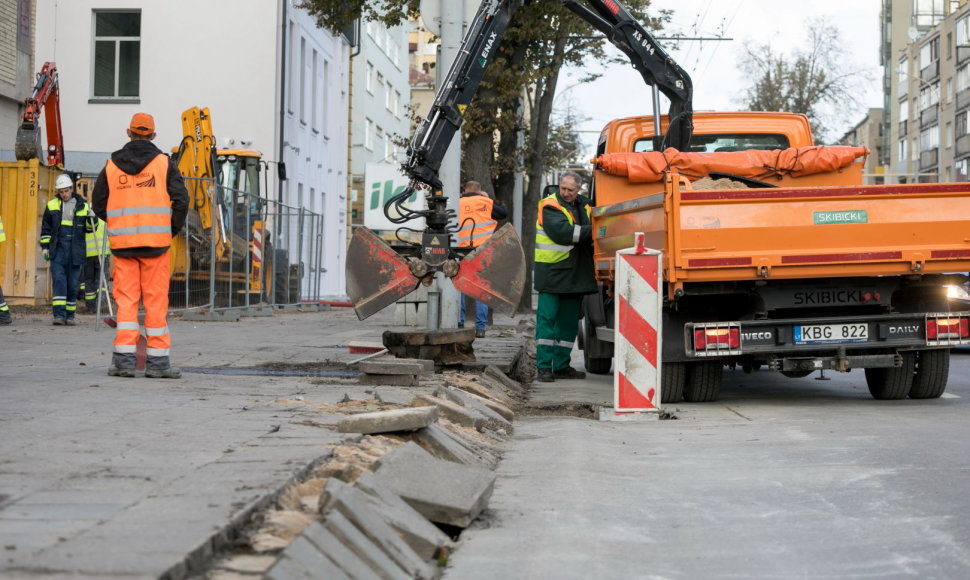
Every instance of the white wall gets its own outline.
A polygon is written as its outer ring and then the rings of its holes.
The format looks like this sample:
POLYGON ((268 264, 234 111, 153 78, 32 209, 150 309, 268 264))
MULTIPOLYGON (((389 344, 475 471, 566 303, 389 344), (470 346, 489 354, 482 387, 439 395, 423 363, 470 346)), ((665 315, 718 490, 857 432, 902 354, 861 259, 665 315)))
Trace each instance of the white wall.
MULTIPOLYGON (((305 209, 326 215, 323 233, 326 259, 316 278, 303 287, 304 294, 345 295, 344 270, 348 148, 348 47, 343 39, 319 28, 305 11, 294 8, 295 0, 37 0, 36 62, 56 61, 59 72, 67 168, 96 175, 110 154, 128 141, 124 131, 133 112, 144 111, 155 116, 157 132, 156 145, 169 152, 181 139, 180 113, 191 106, 209 106, 220 147, 230 138, 252 141, 247 147, 261 151, 269 166, 266 197, 296 206, 298 186, 303 183, 305 209), (141 10, 140 96, 137 103, 92 102, 94 10, 141 10), (298 51, 301 37, 306 39, 305 79, 312 76, 312 50, 317 49, 319 84, 317 90, 321 119, 318 128, 286 109, 281 123, 281 82, 285 23, 287 31, 294 31, 298 51), (288 180, 280 186, 276 179, 278 161, 286 162, 288 180), (329 63, 327 87, 322 79, 324 59, 329 63), (281 154, 281 130, 285 144, 281 154)), ((286 70, 286 90, 299 90, 299 82, 292 82, 296 64, 286 70)), ((304 82, 304 97, 309 108, 313 96, 312 83, 304 82)), ((305 266, 310 270, 310 240, 303 240, 305 266)), ((287 240, 296 249, 296 240, 287 240)))

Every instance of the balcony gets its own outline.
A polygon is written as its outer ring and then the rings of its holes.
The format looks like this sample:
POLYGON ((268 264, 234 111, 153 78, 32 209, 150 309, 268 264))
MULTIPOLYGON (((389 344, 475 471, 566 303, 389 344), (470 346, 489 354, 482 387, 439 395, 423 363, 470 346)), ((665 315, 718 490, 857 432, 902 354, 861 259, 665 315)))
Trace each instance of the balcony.
POLYGON ((939 77, 939 61, 937 60, 932 63, 920 71, 920 79, 924 82, 928 82, 939 77))
POLYGON ((938 159, 939 155, 938 148, 934 148, 920 153, 919 166, 921 172, 936 168, 938 164, 938 159))
POLYGON ((956 48, 957 62, 962 64, 965 60, 970 59, 970 45, 958 45, 956 48))
POLYGON ((958 91, 956 95, 956 108, 959 112, 959 110, 967 109, 970 105, 970 88, 958 91))
POLYGON ((930 126, 936 123, 939 117, 937 105, 933 105, 920 112, 920 126, 925 127, 930 126))
POLYGON ((955 146, 955 152, 954 157, 958 158, 963 156, 970 155, 970 134, 966 134, 957 136, 955 146))

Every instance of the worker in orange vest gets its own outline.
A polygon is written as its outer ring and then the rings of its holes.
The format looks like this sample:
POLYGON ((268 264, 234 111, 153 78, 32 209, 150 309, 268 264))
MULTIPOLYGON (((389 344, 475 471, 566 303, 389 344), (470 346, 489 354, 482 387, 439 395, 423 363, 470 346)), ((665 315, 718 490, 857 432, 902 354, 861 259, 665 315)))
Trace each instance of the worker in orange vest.
MULTIPOLYGON (((494 232, 499 220, 506 218, 508 214, 505 208, 493 200, 488 193, 482 191, 480 183, 476 181, 467 181, 464 186, 459 202, 459 218, 458 243, 459 247, 476 247, 482 245, 494 232)), ((483 302, 476 300, 476 337, 484 337, 488 314, 488 306, 483 302)), ((464 327, 466 309, 465 304, 465 296, 462 295, 460 303, 459 328, 464 327)))
POLYGON ((117 327, 112 361, 107 374, 113 376, 134 377, 137 346, 140 330, 138 319, 139 301, 143 303, 145 310, 145 332, 147 336, 147 360, 145 376, 151 378, 180 378, 181 370, 170 365, 171 342, 167 319, 170 266, 169 249, 173 236, 178 234, 184 226, 188 208, 188 193, 177 167, 170 158, 152 143, 156 135, 153 117, 145 113, 136 113, 131 119, 127 133, 130 140, 123 148, 113 153, 98 177, 93 190, 92 203, 95 214, 106 221, 110 249, 114 259, 114 279, 113 296, 117 304, 117 327))

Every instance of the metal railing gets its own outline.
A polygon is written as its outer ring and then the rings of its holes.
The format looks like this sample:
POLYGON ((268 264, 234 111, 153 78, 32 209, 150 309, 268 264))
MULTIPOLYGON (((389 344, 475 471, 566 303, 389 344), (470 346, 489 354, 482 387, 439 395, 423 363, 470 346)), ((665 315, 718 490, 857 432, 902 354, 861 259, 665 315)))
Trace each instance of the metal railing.
POLYGON ((185 178, 191 196, 201 192, 211 191, 209 208, 191 209, 184 229, 173 241, 171 252, 172 268, 169 299, 171 311, 201 309, 222 310, 260 306, 295 304, 307 300, 318 300, 320 296, 324 251, 324 216, 300 207, 294 207, 222 186, 211 179, 185 178))

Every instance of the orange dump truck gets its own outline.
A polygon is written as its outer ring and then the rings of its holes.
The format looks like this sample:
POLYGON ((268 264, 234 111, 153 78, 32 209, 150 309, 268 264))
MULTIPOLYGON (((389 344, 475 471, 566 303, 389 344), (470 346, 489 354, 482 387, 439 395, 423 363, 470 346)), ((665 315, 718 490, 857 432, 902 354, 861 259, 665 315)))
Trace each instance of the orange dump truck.
POLYGON ((587 371, 608 374, 613 353, 613 268, 615 251, 634 246, 634 233, 644 232, 647 246, 663 251, 662 402, 717 400, 724 366, 740 366, 747 371, 766 368, 799 378, 818 370, 847 371, 863 368, 871 394, 877 399, 937 398, 945 391, 951 346, 970 343, 970 314, 964 286, 970 266, 970 184, 861 185, 865 149, 814 147, 808 121, 802 114, 748 113, 695 113, 691 152, 653 151, 654 117, 636 117, 613 121, 601 132, 592 185, 594 242, 600 293, 586 298, 580 335, 587 371))

